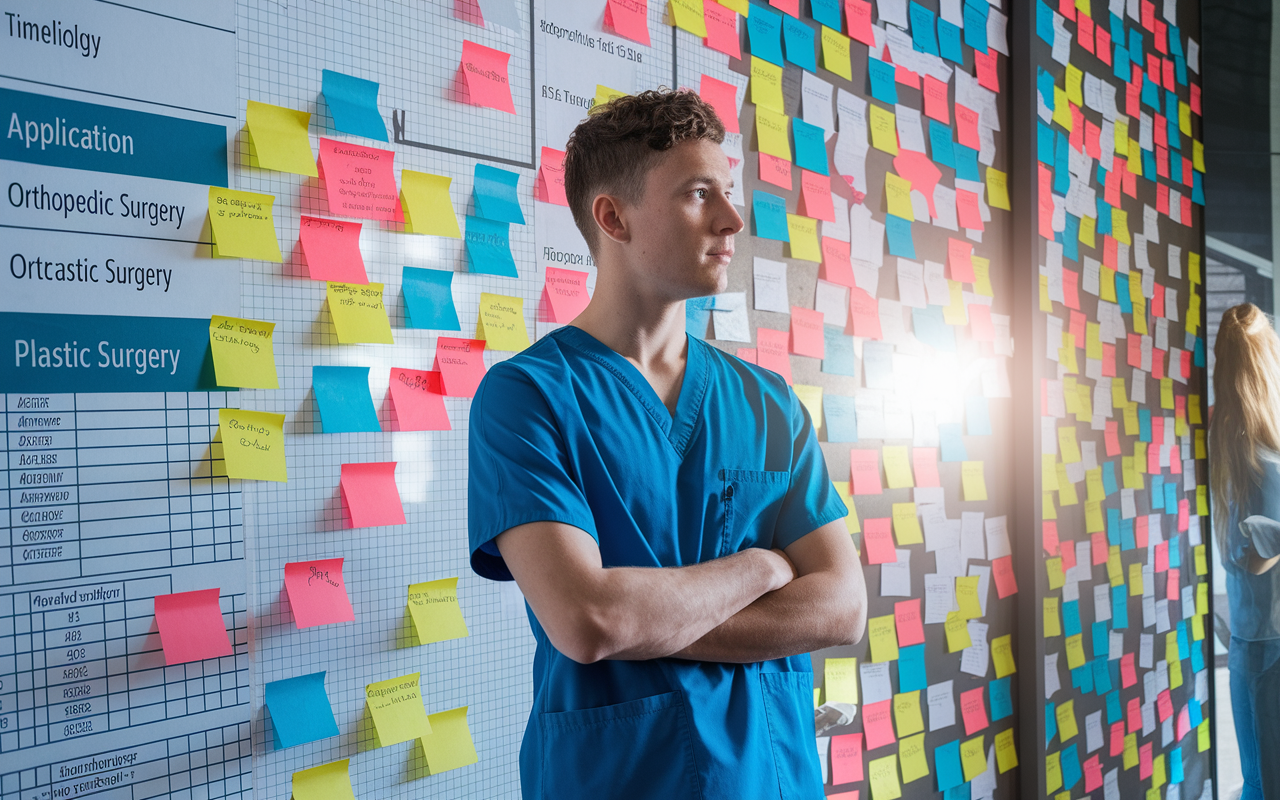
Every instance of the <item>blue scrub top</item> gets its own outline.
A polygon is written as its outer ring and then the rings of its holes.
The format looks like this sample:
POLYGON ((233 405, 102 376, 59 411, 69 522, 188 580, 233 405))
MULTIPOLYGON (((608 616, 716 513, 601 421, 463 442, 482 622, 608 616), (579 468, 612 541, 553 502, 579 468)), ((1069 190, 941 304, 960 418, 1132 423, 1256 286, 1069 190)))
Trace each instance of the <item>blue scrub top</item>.
MULTIPOLYGON (((784 547, 848 512, 831 484, 810 416, 782 378, 689 337, 687 367, 673 416, 635 366, 584 331, 566 326, 490 370, 475 395, 470 414, 469 523, 472 568, 494 581, 512 579, 492 539, 510 528, 535 521, 556 521, 583 529, 598 542, 604 567, 672 567, 699 563, 753 547, 784 547)), ((519 759, 524 798, 606 797, 681 800, 688 798, 821 798, 823 782, 815 749, 811 661, 807 654, 743 665, 666 658, 643 661, 606 660, 583 666, 557 651, 532 613, 528 614, 537 645, 533 668, 534 700, 519 759)))

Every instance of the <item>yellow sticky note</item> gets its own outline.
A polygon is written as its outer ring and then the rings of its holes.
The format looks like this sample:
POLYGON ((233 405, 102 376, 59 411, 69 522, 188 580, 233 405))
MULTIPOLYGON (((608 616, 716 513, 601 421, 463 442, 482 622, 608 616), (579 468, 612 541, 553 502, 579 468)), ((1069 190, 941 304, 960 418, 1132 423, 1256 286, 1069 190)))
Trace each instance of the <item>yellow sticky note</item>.
POLYGON ((995 735, 995 743, 998 770, 1002 774, 1018 766, 1017 752, 1013 729, 1009 728, 995 735))
POLYGON ((1065 574, 1063 568, 1061 557, 1053 557, 1045 560, 1048 584, 1052 590, 1061 589, 1065 582, 1065 574))
POLYGON ((860 521, 857 512, 848 481, 836 481, 832 483, 836 489, 838 494, 848 509, 848 513, 845 518, 846 527, 850 534, 854 534, 861 533, 860 521))
POLYGON ((383 283, 371 283, 364 285, 329 282, 327 286, 327 296, 329 308, 339 342, 343 344, 362 343, 393 343, 392 333, 382 297, 384 287, 383 283))
POLYGON ((669 0, 669 5, 672 21, 676 27, 683 29, 700 38, 706 38, 707 34, 704 13, 704 5, 703 0, 669 0))
POLYGON ((1127 165, 1128 171, 1138 177, 1143 177, 1143 168, 1141 156, 1141 149, 1138 140, 1130 139, 1128 143, 1129 144, 1127 165))
POLYGON ((994 291, 990 279, 990 259, 977 256, 971 256, 971 260, 974 273, 974 293, 987 297, 994 297, 994 291))
POLYGON ((1162 753, 1154 757, 1152 767, 1152 789, 1158 789, 1164 785, 1167 780, 1167 776, 1165 764, 1165 755, 1162 753))
POLYGON ((1211 743, 1209 725, 1209 719, 1206 718, 1197 728, 1197 752, 1204 752, 1208 750, 1211 743))
POLYGON ((789 237, 790 257, 820 263, 822 259, 822 253, 817 231, 817 220, 802 216, 788 213, 787 218, 789 237))
POLYGON ((1048 281, 1048 276, 1042 273, 1039 277, 1039 308, 1041 312, 1048 313, 1053 313, 1053 303, 1049 294, 1048 281))
POLYGON ((967 308, 964 299, 963 284, 958 281, 948 280, 949 298, 949 304, 943 308, 943 318, 945 324, 961 327, 968 326, 967 308))
POLYGON ((1083 72, 1073 64, 1068 64, 1065 73, 1066 96, 1069 101, 1077 106, 1085 105, 1082 90, 1083 72))
POLYGON ((792 157, 788 134, 789 118, 783 114, 764 107, 758 106, 756 110, 756 128, 760 152, 789 161, 792 157))
POLYGON ((901 787, 898 779, 897 756, 892 754, 885 757, 871 760, 868 765, 868 779, 871 786, 872 800, 898 800, 901 796, 901 787))
POLYGON ((219 409, 219 431, 221 438, 222 455, 225 460, 227 477, 238 479, 263 480, 281 482, 287 481, 283 428, 284 414, 238 409, 219 409))
POLYGON ((961 743, 960 752, 965 781, 971 781, 986 770, 987 764, 985 750, 985 735, 979 735, 961 743))
POLYGON ((245 258, 276 262, 282 262, 272 214, 274 199, 272 195, 241 191, 210 186, 209 191, 209 214, 213 239, 212 256, 216 258, 245 258))
POLYGON ((401 170, 401 195, 406 232, 452 238, 461 238, 461 233, 449 190, 453 178, 408 170, 401 170))
POLYGON ((295 800, 355 800, 349 774, 349 758, 294 772, 292 776, 292 795, 295 800))
POLYGON ((1059 461, 1056 465, 1058 472, 1059 505, 1066 507, 1078 504, 1078 495, 1074 484, 1067 475, 1066 464, 1059 461))
POLYGON ((1101 466, 1085 471, 1085 477, 1087 490, 1086 495, 1087 502, 1099 503, 1105 499, 1105 489, 1101 466))
POLYGON ((1043 626, 1045 638, 1060 636, 1062 632, 1059 609, 1059 603, 1060 601, 1058 597, 1045 597, 1043 600, 1043 626))
POLYGON ((916 690, 911 692, 895 694, 893 698, 893 709, 896 734, 900 738, 924 731, 924 726, 919 699, 920 691, 916 690))
POLYGON ((1179 101, 1179 130, 1183 135, 1192 136, 1191 121, 1191 108, 1189 104, 1184 101, 1179 101))
POLYGON ((794 384, 791 387, 809 414, 815 429, 820 431, 823 426, 823 387, 810 385, 794 384))
POLYGON ((904 446, 885 446, 882 451, 886 474, 886 479, 890 488, 909 488, 915 486, 911 470, 908 448, 904 446))
POLYGON ((1136 733, 1129 733, 1124 737, 1123 764, 1125 770, 1131 769, 1137 766, 1139 762, 1136 733))
POLYGON ((315 156, 311 148, 308 132, 310 113, 250 100, 247 104, 246 121, 251 147, 250 165, 266 169, 314 177, 318 175, 315 156))
POLYGON ((1194 430, 1194 451, 1196 459, 1203 459, 1207 458, 1207 432, 1202 428, 1194 430))
POLYGON ((857 658, 826 658, 824 668, 824 688, 827 702, 859 703, 857 658))
POLYGON ((1058 519, 1056 506, 1054 502, 1054 496, 1052 492, 1042 492, 1042 517, 1046 520, 1054 520, 1058 519))
POLYGON ((1085 664, 1086 659, 1083 646, 1082 637, 1081 633, 1066 637, 1065 644, 1068 665, 1070 669, 1075 669, 1085 664))
POLYGON ((210 324, 210 343, 214 364, 216 380, 219 386, 248 388, 273 389, 280 388, 273 354, 272 337, 275 323, 213 315, 210 324))
POLYGON ((469 632, 462 614, 457 596, 457 577, 409 585, 407 605, 420 643, 424 644, 466 637, 469 632))
POLYGON ((1118 545, 1113 545, 1109 547, 1107 564, 1110 587, 1123 586, 1124 580, 1123 569, 1120 556, 1120 550, 1118 545))
POLYGON ((896 541, 899 546, 923 543, 923 537, 915 502, 908 503, 894 503, 892 510, 893 527, 896 541))
POLYGON ((601 84, 597 84, 596 93, 594 103, 595 106, 601 106, 617 98, 622 97, 628 94, 622 91, 611 88, 601 84))
POLYGON ((1115 239, 1121 243, 1128 245, 1132 243, 1128 226, 1127 215, 1126 211, 1118 207, 1111 208, 1112 228, 1112 234, 1115 239))
POLYGON ((430 774, 436 774, 476 763, 478 758, 467 721, 468 706, 429 715, 430 733, 419 739, 430 774))
POLYGON ((1168 662, 1169 680, 1170 689, 1178 689, 1183 683, 1183 679, 1182 662, 1178 660, 1168 662))
POLYGON ((979 575, 969 577, 955 577, 955 596, 959 615, 963 620, 977 619, 982 616, 981 606, 978 595, 979 575))
POLYGON ((1134 563, 1129 565, 1129 596, 1141 596, 1144 590, 1143 581, 1142 564, 1134 563))
POLYGON ((1058 428, 1058 443, 1063 463, 1067 464, 1081 462, 1081 455, 1077 440, 1075 427, 1069 425, 1058 428))
POLYGON ((1016 673, 1016 665, 1011 645, 1011 635, 1007 634, 993 639, 991 643, 991 652, 997 679, 1016 673))
POLYGON ((750 7, 749 0, 724 0, 720 4, 729 9, 734 11, 746 19, 749 15, 750 7))
POLYGON ((1078 241, 1090 248, 1095 247, 1096 221, 1094 217, 1086 216, 1081 218, 1081 220, 1078 236, 1078 241))
POLYGON ((1208 571, 1207 564, 1207 558, 1205 544, 1194 546, 1193 551, 1195 570, 1195 574, 1198 576, 1206 575, 1208 571))
POLYGON ((1047 453, 1041 454, 1042 464, 1042 492, 1050 492, 1058 490, 1058 474, 1055 455, 1047 453))
POLYGON ((965 501, 984 501, 988 499, 984 473, 984 461, 964 461, 961 470, 965 501))
POLYGON ((1160 386, 1161 408, 1172 411, 1175 407, 1172 378, 1165 377, 1160 379, 1160 386))
POLYGON ((903 783, 909 783, 929 775, 929 767, 925 752, 924 733, 904 738, 900 737, 898 754, 903 783))
POLYGON ((897 640, 895 617, 892 613, 884 616, 869 618, 868 623, 868 634, 870 641, 870 662, 879 663, 897 660, 899 656, 897 640))
POLYGON ((432 729, 424 707, 419 684, 420 672, 366 685, 366 702, 373 719, 379 746, 383 747, 419 738, 431 733, 432 729))
POLYGON ((1118 302, 1115 290, 1115 271, 1109 267, 1103 266, 1100 269, 1100 291, 1099 295, 1100 299, 1113 303, 1118 302))
POLYGON ((1099 500, 1087 499, 1085 503, 1085 514, 1086 532, 1091 533, 1105 532, 1105 521, 1101 503, 1099 500))
POLYGON ((1068 700, 1057 705, 1055 712, 1060 741, 1064 743, 1078 735, 1078 728, 1074 712, 1074 700, 1068 700))
POLYGON ((1061 754, 1057 752, 1046 755, 1046 769, 1045 773, 1046 787, 1046 793, 1051 794, 1063 786, 1063 778, 1061 768, 1061 754))
POLYGON ((914 220, 914 213, 910 196, 911 182, 891 172, 885 172, 885 195, 887 211, 890 214, 910 221, 914 220))
POLYGON ((986 170, 987 200, 990 207, 1006 210, 1011 210, 1008 189, 1008 179, 1006 173, 989 167, 986 170))
POLYGON ((761 107, 781 115, 784 111, 784 105, 782 87, 783 68, 752 55, 751 60, 751 100, 757 107, 757 115, 761 107))
POLYGON ((869 121, 873 147, 894 156, 898 155, 896 120, 894 112, 871 102, 869 112, 869 121))
POLYGON ((1070 132, 1073 130, 1073 120, 1070 110, 1070 106, 1065 90, 1055 86, 1054 90, 1055 106, 1052 116, 1052 122, 1056 123, 1062 127, 1065 131, 1070 132))
POLYGON ((948 646, 948 653, 958 652, 972 645, 972 641, 969 634, 966 620, 962 617, 958 611, 950 611, 947 615, 944 625, 948 646))
POLYGON ((850 48, 850 39, 837 31, 822 25, 821 36, 823 59, 823 66, 828 70, 848 80, 852 80, 850 48))
POLYGON ((489 349, 504 351, 521 351, 529 346, 526 321, 523 312, 523 298, 506 296, 482 292, 480 303, 475 338, 485 340, 489 349))
POLYGON ((1202 142, 1198 140, 1193 140, 1193 170, 1203 173, 1206 171, 1204 157, 1204 147, 1202 142))

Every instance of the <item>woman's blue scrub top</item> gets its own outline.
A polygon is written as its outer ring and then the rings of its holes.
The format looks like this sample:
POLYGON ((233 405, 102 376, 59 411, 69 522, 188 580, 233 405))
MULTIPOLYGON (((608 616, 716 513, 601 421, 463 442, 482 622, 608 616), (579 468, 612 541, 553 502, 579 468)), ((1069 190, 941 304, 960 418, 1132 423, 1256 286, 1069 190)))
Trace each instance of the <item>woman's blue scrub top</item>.
MULTIPOLYGON (((554 521, 578 527, 598 541, 604 567, 672 567, 700 563, 752 547, 783 548, 848 512, 831 484, 811 419, 782 378, 689 337, 685 376, 674 416, 631 363, 580 329, 565 326, 488 372, 470 407, 469 526, 472 568, 494 581, 512 579, 492 539, 510 528, 536 521, 554 521)), ((537 645, 533 668, 534 700, 521 751, 520 766, 524 798, 733 798, 821 798, 823 782, 815 748, 811 662, 807 654, 746 665, 665 658, 641 661, 606 660, 583 666, 557 651, 532 613, 528 614, 537 645)))

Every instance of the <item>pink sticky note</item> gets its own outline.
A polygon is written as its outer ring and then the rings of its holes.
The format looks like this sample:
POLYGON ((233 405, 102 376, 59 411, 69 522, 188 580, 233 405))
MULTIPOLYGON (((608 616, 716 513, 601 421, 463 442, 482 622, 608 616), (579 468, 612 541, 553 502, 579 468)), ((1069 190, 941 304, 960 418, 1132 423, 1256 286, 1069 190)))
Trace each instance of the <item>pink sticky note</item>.
POLYGON ((1176 724, 1176 740, 1180 741, 1190 732, 1189 709, 1184 705, 1179 711, 1176 724))
POLYGON ((769 0, 770 4, 774 7, 795 18, 799 18, 799 0, 769 0))
POLYGON ((816 358, 824 358, 824 314, 820 311, 792 306, 791 313, 791 353, 816 358))
POLYGON ((1065 547, 1062 547, 1061 552, 1062 564, 1064 571, 1069 571, 1075 568, 1077 559, 1076 552, 1074 545, 1068 540, 1065 547))
POLYGON ((891 518, 871 518, 863 521, 864 534, 863 539, 865 553, 869 565, 888 563, 896 563, 897 557, 891 531, 891 518))
POLYGON ((1180 594, 1180 569, 1174 568, 1168 569, 1167 592, 1167 599, 1171 601, 1178 601, 1180 594))
POLYGON ((962 239, 948 238, 948 263, 951 280, 966 283, 973 283, 975 279, 972 261, 973 244, 962 239))
POLYGON ((875 39, 873 31, 871 3, 867 0, 845 0, 846 21, 847 33, 850 37, 870 47, 874 47, 875 39))
POLYGON ((1109 751, 1109 755, 1113 757, 1123 754, 1125 733, 1124 722, 1117 722, 1112 724, 1110 728, 1109 751))
POLYGON ((859 800, 859 790, 852 790, 850 791, 834 793, 826 796, 826 800, 859 800))
POLYGON ((1018 589, 1011 556, 1004 556, 993 560, 992 565, 992 571, 997 590, 998 597, 1002 599, 1017 593, 1018 589))
POLYGON ((832 784, 837 785, 864 781, 863 752, 863 733, 858 733, 833 736, 831 740, 832 784))
POLYGON ((468 94, 469 103, 515 114, 508 76, 509 54, 464 39, 459 69, 468 94))
POLYGON ((650 36, 647 24, 647 0, 607 0, 603 23, 620 35, 644 45, 650 45, 650 36))
POLYGON ((788 385, 792 384, 790 361, 788 353, 788 348, 790 336, 788 331, 778 331, 761 327, 757 329, 757 365, 769 369, 784 377, 788 385))
POLYGON ((1142 726, 1141 703, 1139 698, 1135 697, 1128 700, 1127 707, 1127 712, 1126 716, 1129 733, 1135 733, 1141 730, 1142 726))
MULTIPOLYGON (((727 132, 736 133, 740 132, 737 99, 737 89, 734 85, 703 74, 700 80, 699 96, 707 103, 713 107, 727 132)), ((719 5, 713 2, 708 2, 706 6, 719 5)), ((731 16, 735 13, 725 9, 731 16)))
POLYGON ((802 191, 798 213, 804 216, 835 223, 835 213, 830 180, 828 176, 801 169, 801 181, 802 191))
POLYGON ((357 528, 404 524, 406 521, 394 475, 397 462, 371 462, 367 463, 342 464, 340 485, 342 498, 351 518, 352 527, 357 528))
POLYGON ((892 698, 880 702, 863 706, 863 725, 867 750, 874 750, 885 745, 892 744, 896 741, 891 718, 892 712, 892 698))
POLYGON ((349 217, 402 222, 403 216, 393 166, 394 152, 321 137, 319 152, 319 174, 324 183, 329 213, 349 217))
POLYGON ((397 431, 452 430, 444 402, 439 372, 398 368, 392 368, 390 372, 390 392, 397 423, 397 431))
POLYGON ((847 242, 823 236, 822 241, 823 260, 820 268, 819 277, 826 281, 848 287, 855 287, 855 283, 850 261, 851 245, 847 242))
POLYGON ((966 736, 970 736, 986 728, 988 724, 988 718, 985 703, 985 687, 979 687, 961 693, 961 707, 962 715, 965 726, 966 736))
POLYGON ((547 267, 542 300, 544 307, 548 310, 551 321, 558 323, 568 323, 578 316, 586 307, 590 299, 586 285, 588 273, 552 267, 547 267))
POLYGON ((737 26, 738 14, 716 2, 708 1, 703 4, 707 37, 703 40, 706 46, 736 59, 741 59, 740 43, 737 26))
POLYGON ((485 373, 483 354, 486 344, 484 340, 477 340, 446 337, 438 337, 433 370, 440 372, 443 392, 446 396, 465 397, 473 397, 485 373))
POLYGON ((1121 680, 1123 688, 1128 688, 1136 684, 1137 680, 1136 674, 1134 653, 1126 653, 1122 655, 1121 672, 1121 680))
POLYGON ((1169 567, 1168 552, 1168 542, 1160 542, 1155 547, 1154 572, 1158 573, 1167 571, 1169 567))
POLYGON ((879 450, 871 449, 850 449, 851 469, 851 479, 853 486, 853 495, 873 494, 877 495, 882 494, 882 488, 879 464, 879 450))
POLYGON ((793 188, 793 182, 791 170, 792 165, 789 161, 761 152, 759 156, 759 172, 761 180, 789 191, 793 188))
POLYGON ((1052 198, 1052 172, 1042 163, 1037 163, 1038 177, 1038 229, 1040 237, 1052 240, 1055 236, 1052 225, 1054 210, 1054 204, 1052 198))
POLYGON ((284 570, 284 580, 296 626, 300 629, 321 625, 354 621, 354 612, 348 596, 342 574, 343 557, 313 561, 286 563, 284 570))
POLYGON ((977 342, 995 342, 995 329, 991 314, 991 306, 975 302, 966 305, 969 318, 970 334, 972 339, 977 342))
POLYGON ((1107 563, 1109 555, 1109 541, 1106 532, 1096 532, 1091 535, 1091 565, 1096 566, 1107 563))
POLYGON ((1047 520, 1042 522, 1042 545, 1047 555, 1051 557, 1058 556, 1060 551, 1060 541, 1056 521, 1051 521, 1047 520))
POLYGON ((938 448, 914 448, 912 454, 912 463, 916 487, 937 487, 941 485, 937 466, 938 454, 938 448))
POLYGON ((950 108, 948 98, 948 84, 929 75, 925 75, 923 81, 924 109, 925 115, 946 125, 950 125, 950 108))
POLYGON ((1139 749, 1139 772, 1140 780, 1146 780, 1152 777, 1153 771, 1153 743, 1145 743, 1139 749))
POLYGON ((369 283, 359 245, 359 238, 362 225, 356 222, 326 219, 312 216, 301 215, 299 238, 307 263, 309 276, 314 280, 359 284, 369 283))
POLYGON ((154 596, 155 615, 167 666, 217 657, 232 655, 233 651, 219 605, 220 589, 209 589, 154 596))
POLYGON ((1099 755, 1094 755, 1083 764, 1083 768, 1086 792, 1092 792, 1103 786, 1103 776, 1099 755))
POLYGON ((978 112, 957 103, 955 109, 957 128, 957 143, 975 150, 981 149, 981 145, 978 130, 978 124, 979 116, 978 112))
POLYGON ((984 54, 975 50, 975 67, 979 85, 998 93, 1000 91, 997 62, 997 51, 993 48, 988 48, 988 53, 984 54))
POLYGON ((1159 717, 1160 722, 1167 720, 1173 713, 1173 708, 1170 690, 1166 689, 1158 693, 1156 703, 1156 707, 1159 717))
POLYGON ((925 638, 920 610, 921 601, 918 597, 904 601, 896 602, 894 607, 895 623, 899 647, 903 647, 925 643, 925 638))
POLYGON ((957 215, 960 226, 968 229, 980 231, 984 230, 984 224, 981 217, 978 194, 960 188, 956 192, 957 215))
POLYGON ((565 152, 544 146, 541 150, 541 163, 534 190, 536 199, 540 201, 563 206, 568 206, 568 202, 565 187, 564 159, 565 152))
POLYGON ((883 338, 879 315, 879 308, 877 300, 860 287, 850 287, 850 316, 845 332, 857 336, 878 340, 883 338))
POLYGON ((921 192, 925 196, 930 216, 935 218, 938 216, 934 201, 934 190, 941 177, 941 171, 925 154, 902 149, 894 159, 894 168, 900 177, 910 181, 912 190, 921 192))

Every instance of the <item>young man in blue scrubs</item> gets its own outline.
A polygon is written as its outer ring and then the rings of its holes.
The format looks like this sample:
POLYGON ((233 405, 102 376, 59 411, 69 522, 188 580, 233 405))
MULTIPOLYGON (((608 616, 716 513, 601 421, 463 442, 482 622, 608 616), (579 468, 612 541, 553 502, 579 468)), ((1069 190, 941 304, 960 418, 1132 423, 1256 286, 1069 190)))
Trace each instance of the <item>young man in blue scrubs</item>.
POLYGON ((692 92, 646 92, 612 101, 578 126, 568 144, 565 165, 569 205, 599 267, 594 297, 576 320, 488 372, 470 408, 469 523, 472 567, 483 577, 516 581, 528 602, 537 648, 533 669, 534 701, 519 760, 524 798, 790 799, 823 797, 814 737, 811 650, 858 642, 864 630, 866 597, 861 567, 810 418, 782 377, 723 353, 686 333, 685 300, 722 292, 742 220, 729 200, 732 183, 715 112, 692 92))

